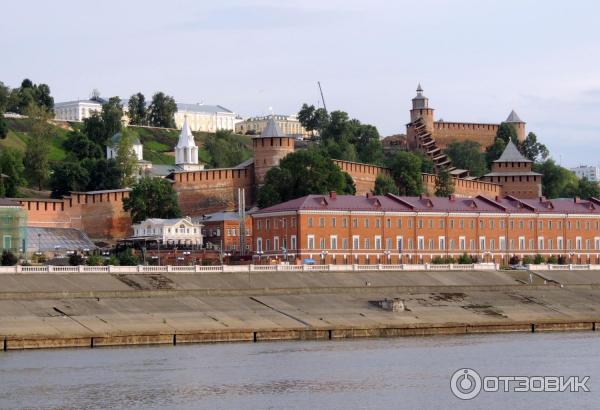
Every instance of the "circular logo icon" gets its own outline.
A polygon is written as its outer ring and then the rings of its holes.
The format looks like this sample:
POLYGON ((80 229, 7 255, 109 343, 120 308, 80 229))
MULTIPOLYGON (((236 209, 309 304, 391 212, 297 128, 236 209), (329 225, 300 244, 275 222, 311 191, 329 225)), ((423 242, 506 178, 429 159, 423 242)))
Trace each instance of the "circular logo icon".
POLYGON ((482 386, 482 381, 480 375, 475 370, 468 368, 463 368, 456 371, 452 376, 450 383, 452 393, 458 398, 462 400, 469 400, 475 398, 480 393, 482 386))

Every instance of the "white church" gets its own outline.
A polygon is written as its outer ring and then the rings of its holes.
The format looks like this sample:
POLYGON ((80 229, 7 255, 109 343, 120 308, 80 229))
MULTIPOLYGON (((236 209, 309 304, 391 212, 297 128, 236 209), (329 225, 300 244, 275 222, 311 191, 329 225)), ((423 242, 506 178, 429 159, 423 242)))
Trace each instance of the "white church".
MULTIPOLYGON (((143 145, 137 137, 134 141, 132 149, 137 159, 140 171, 140 175, 144 174, 163 177, 174 171, 187 171, 204 170, 204 165, 199 163, 198 152, 198 147, 195 142, 192 132, 186 117, 175 148, 175 165, 165 165, 153 164, 143 159, 143 145)), ((116 158, 117 154, 117 147, 121 137, 121 133, 117 133, 111 139, 111 144, 106 146, 106 153, 107 159, 116 158)))

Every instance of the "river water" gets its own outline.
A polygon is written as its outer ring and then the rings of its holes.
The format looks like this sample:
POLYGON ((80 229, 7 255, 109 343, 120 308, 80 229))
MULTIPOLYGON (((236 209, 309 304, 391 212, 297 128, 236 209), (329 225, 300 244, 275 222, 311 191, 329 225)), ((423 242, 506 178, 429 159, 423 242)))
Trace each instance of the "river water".
POLYGON ((323 341, 219 344, 0 352, 0 408, 106 408, 307 409, 373 409, 388 408, 534 409, 598 408, 600 396, 600 334, 572 333, 449 336, 323 341), (483 375, 548 376, 590 376, 590 393, 551 393, 481 392, 474 400, 462 401, 453 396, 450 389, 450 377, 456 370, 464 367, 473 368, 483 375))

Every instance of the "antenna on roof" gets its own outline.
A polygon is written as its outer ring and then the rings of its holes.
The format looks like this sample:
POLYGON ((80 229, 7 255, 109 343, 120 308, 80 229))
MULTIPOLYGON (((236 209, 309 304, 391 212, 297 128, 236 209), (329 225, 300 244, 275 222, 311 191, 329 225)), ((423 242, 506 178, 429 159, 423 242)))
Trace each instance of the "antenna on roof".
POLYGON ((323 103, 323 107, 326 113, 327 113, 327 110, 323 94, 322 88, 320 82, 321 81, 318 81, 318 85, 321 97, 321 99, 323 103))

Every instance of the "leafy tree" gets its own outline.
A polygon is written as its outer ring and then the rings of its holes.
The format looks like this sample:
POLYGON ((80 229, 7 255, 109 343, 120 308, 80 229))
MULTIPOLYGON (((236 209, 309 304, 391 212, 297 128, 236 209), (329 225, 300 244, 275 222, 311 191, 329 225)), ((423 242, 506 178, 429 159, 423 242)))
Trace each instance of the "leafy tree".
POLYGON ((394 180, 391 176, 384 174, 379 174, 376 179, 373 193, 376 195, 385 195, 389 193, 394 194, 399 194, 399 190, 394 180))
POLYGON ((8 126, 2 112, 0 112, 0 139, 5 139, 8 134, 8 126))
POLYGON ((309 149, 289 154, 281 160, 280 165, 269 170, 266 175, 264 186, 259 190, 258 201, 260 207, 266 207, 281 202, 311 194, 323 194, 333 191, 342 194, 355 194, 355 185, 350 184, 351 178, 344 172, 329 158, 317 149, 309 149))
POLYGON ((85 134, 78 130, 76 130, 71 132, 66 140, 62 144, 64 149, 75 159, 80 160, 91 158, 95 159, 103 157, 103 151, 101 147, 93 141, 88 138, 85 134))
POLYGON ((139 180, 133 187, 129 197, 125 198, 123 202, 125 212, 130 210, 133 223, 137 223, 148 218, 170 218, 179 217, 181 213, 178 203, 176 194, 170 182, 164 179, 145 177, 139 180))
POLYGON ((392 166, 392 174, 398 185, 400 193, 403 195, 418 195, 422 193, 423 189, 421 170, 421 161, 420 157, 409 152, 405 152, 401 151, 396 154, 392 166))
POLYGON ((485 153, 485 159, 488 170, 491 168, 492 163, 500 157, 506 147, 506 142, 501 138, 496 138, 493 144, 487 147, 485 153))
POLYGON ((54 105, 54 100, 51 95, 49 86, 45 84, 34 84, 30 79, 24 79, 19 88, 12 89, 8 97, 6 104, 6 109, 11 112, 15 112, 21 114, 26 114, 28 107, 32 104, 44 109, 50 113, 52 113, 54 105))
POLYGON ((420 151, 416 151, 412 153, 414 154, 420 158, 421 162, 421 172, 424 173, 428 173, 430 174, 435 173, 434 164, 431 158, 424 153, 420 151))
POLYGON ((177 110, 177 106, 173 97, 165 95, 163 92, 158 92, 153 95, 151 103, 148 110, 148 124, 156 127, 175 128, 175 124, 174 115, 177 110))
POLYGON ((83 127, 82 131, 85 136, 90 140, 102 148, 107 145, 108 135, 102 116, 99 114, 94 112, 91 116, 83 120, 83 127))
POLYGON ((86 190, 102 190, 117 189, 122 187, 121 182, 122 178, 122 174, 115 159, 105 159, 104 158, 97 160, 84 160, 82 163, 89 175, 89 182, 86 190))
POLYGON ((541 163, 534 163, 533 170, 542 174, 542 194, 548 198, 569 197, 576 193, 579 185, 579 182, 576 175, 572 172, 558 165, 551 158, 541 163))
POLYGON ((135 125, 141 125, 145 124, 146 120, 146 103, 144 95, 140 92, 131 96, 128 103, 128 109, 129 123, 135 125))
POLYGON ((32 128, 30 134, 30 140, 27 145, 24 161, 24 173, 26 178, 31 186, 36 186, 40 191, 48 178, 49 170, 49 162, 48 158, 49 142, 53 135, 53 129, 49 122, 50 112, 45 108, 33 105, 30 105, 27 112, 28 116, 33 120, 32 128))
POLYGON ((533 132, 529 132, 522 144, 519 145, 520 150, 524 156, 532 161, 545 160, 549 155, 549 151, 545 145, 537 141, 537 136, 533 132))
POLYGON ((316 131, 321 132, 327 125, 329 121, 329 117, 326 110, 323 108, 317 108, 313 105, 308 105, 304 103, 297 116, 299 121, 304 128, 308 131, 314 136, 316 131))
POLYGON ((454 193, 454 184, 451 175, 447 169, 443 168, 438 172, 436 180, 435 189, 435 195, 439 197, 447 197, 454 193))
POLYGON ((18 260, 18 259, 12 252, 8 250, 4 250, 2 253, 1 260, 1 265, 4 266, 12 266, 17 264, 18 260))
POLYGON ((130 187, 135 181, 135 176, 137 168, 137 158, 133 146, 134 138, 131 132, 127 129, 123 129, 119 140, 116 147, 116 162, 118 167, 121 172, 121 185, 124 187, 130 187))
POLYGON ((8 103, 10 92, 10 88, 5 85, 1 80, 0 83, 0 113, 4 113, 6 110, 8 103))
POLYGON ((518 138, 517 133, 515 128, 512 124, 504 122, 506 123, 501 123, 497 131, 495 139, 502 139, 506 145, 510 139, 518 146, 518 138))
POLYGON ((101 256, 97 255, 91 255, 87 257, 86 263, 87 265, 92 266, 99 266, 103 265, 104 260, 103 259, 101 256))
POLYGON ((101 145, 105 145, 104 143, 107 139, 111 137, 115 134, 121 131, 122 125, 123 112, 123 108, 119 97, 111 97, 102 107, 101 117, 104 125, 104 141, 101 145))
POLYGON ((582 177, 578 182, 577 189, 573 196, 577 196, 578 197, 587 199, 592 197, 596 198, 600 198, 600 189, 598 183, 591 181, 586 177, 582 177))
POLYGON ((463 141, 456 141, 449 144, 445 150, 445 152, 452 162, 452 165, 458 168, 469 170, 470 174, 473 176, 479 177, 486 173, 487 169, 484 155, 481 151, 481 146, 478 142, 471 140, 465 140, 463 141))
POLYGON ((18 187, 22 185, 24 181, 22 177, 24 169, 22 156, 20 152, 14 149, 6 148, 0 154, 0 172, 7 176, 1 180, 3 195, 7 197, 16 197, 18 192, 18 187))
POLYGON ((121 252, 118 256, 119 265, 124 266, 135 266, 139 264, 140 262, 139 257, 133 254, 132 249, 128 248, 121 252))
POLYGON ((52 191, 51 196, 54 198, 61 198, 73 191, 85 191, 89 183, 89 174, 86 168, 83 167, 80 162, 63 161, 59 163, 54 164, 52 168, 52 174, 50 180, 50 184, 52 191))

